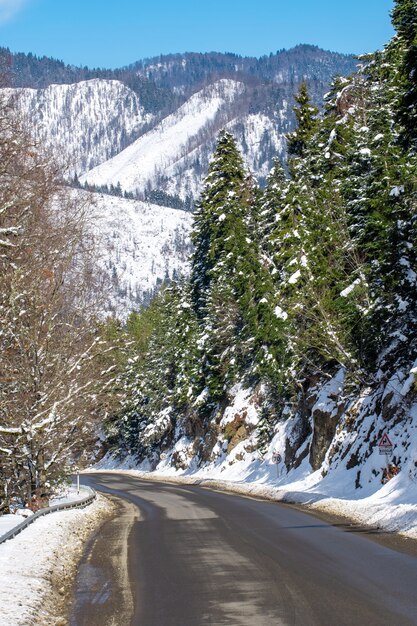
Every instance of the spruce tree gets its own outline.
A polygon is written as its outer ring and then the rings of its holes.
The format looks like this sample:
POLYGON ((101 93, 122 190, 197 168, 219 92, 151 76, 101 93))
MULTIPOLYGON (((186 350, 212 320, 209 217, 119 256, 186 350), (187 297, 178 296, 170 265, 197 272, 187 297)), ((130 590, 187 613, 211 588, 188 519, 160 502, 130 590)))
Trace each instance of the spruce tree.
POLYGON ((274 366, 274 347, 277 343, 276 330, 277 319, 273 312, 273 290, 269 267, 264 266, 260 244, 259 192, 251 177, 245 170, 234 140, 230 134, 222 131, 198 207, 193 238, 195 249, 192 259, 191 286, 191 301, 198 317, 201 331, 200 343, 203 347, 202 370, 201 381, 205 381, 200 393, 206 389, 207 406, 214 406, 237 380, 245 380, 253 385, 263 377, 273 376, 274 366))
POLYGON ((287 142, 288 155, 291 157, 302 157, 305 149, 310 139, 315 133, 318 127, 318 109, 312 103, 308 91, 307 83, 303 81, 300 86, 298 94, 294 97, 298 106, 294 107, 294 111, 296 119, 296 130, 288 135, 287 142))
MULTIPOLYGON (((308 122, 308 114, 314 115, 309 106, 304 105, 305 113, 298 116, 304 128, 297 130, 289 136, 289 146, 299 134, 303 139, 301 151, 290 150, 290 164, 291 180, 286 191, 286 201, 277 224, 274 238, 278 243, 275 263, 279 273, 281 307, 288 319, 289 343, 293 353, 294 368, 300 372, 326 368, 333 363, 352 368, 357 367, 355 344, 353 329, 358 325, 358 308, 343 295, 346 289, 358 276, 353 277, 355 272, 360 272, 351 236, 348 229, 345 207, 340 188, 345 158, 343 153, 349 140, 350 132, 344 132, 342 123, 346 116, 328 101, 324 118, 312 117, 308 122)), ((345 81, 336 81, 329 97, 336 97, 345 81)), ((304 104, 309 101, 305 86, 302 91, 304 104)))
MULTIPOLYGON (((415 264, 413 240, 413 228, 415 173, 415 156, 409 152, 401 138, 404 127, 395 121, 403 86, 398 83, 399 69, 402 63, 402 56, 399 52, 399 40, 396 36, 383 52, 367 56, 363 72, 365 77, 357 113, 353 116, 352 133, 346 153, 346 166, 341 190, 346 204, 347 218, 352 239, 363 260, 363 274, 367 285, 369 300, 365 315, 365 330, 363 334, 362 349, 368 364, 379 363, 380 355, 388 350, 394 334, 410 335, 410 314, 414 307, 414 289, 411 269, 415 264)), ((352 294, 359 294, 356 287, 352 294)))
POLYGON ((192 240, 194 247, 191 265, 191 296, 194 309, 200 318, 205 314, 207 301, 212 281, 221 273, 227 271, 234 272, 233 263, 238 250, 237 242, 244 238, 244 217, 242 213, 241 201, 246 177, 243 161, 232 135, 224 130, 219 136, 218 143, 210 165, 208 175, 205 180, 203 191, 196 207, 192 240))

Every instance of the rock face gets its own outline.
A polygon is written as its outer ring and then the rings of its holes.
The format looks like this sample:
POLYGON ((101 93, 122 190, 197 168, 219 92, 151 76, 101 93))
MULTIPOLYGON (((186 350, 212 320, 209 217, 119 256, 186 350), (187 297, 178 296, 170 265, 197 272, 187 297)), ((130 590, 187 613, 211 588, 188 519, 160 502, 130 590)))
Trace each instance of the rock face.
POLYGON ((313 434, 310 451, 310 464, 315 471, 321 467, 335 434, 339 420, 344 411, 345 407, 342 396, 345 373, 342 368, 332 379, 321 388, 316 400, 311 410, 311 415, 313 427, 313 434))

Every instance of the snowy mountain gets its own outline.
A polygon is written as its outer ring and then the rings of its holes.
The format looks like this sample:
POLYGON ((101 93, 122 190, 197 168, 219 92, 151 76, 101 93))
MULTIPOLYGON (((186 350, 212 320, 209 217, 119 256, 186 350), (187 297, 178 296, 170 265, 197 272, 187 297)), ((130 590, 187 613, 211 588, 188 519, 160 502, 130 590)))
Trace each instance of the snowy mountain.
POLYGON ((95 190, 112 186, 141 200, 149 199, 160 204, 162 208, 106 196, 98 196, 97 204, 101 217, 101 228, 106 245, 102 269, 111 277, 112 291, 108 310, 121 310, 123 316, 129 308, 146 301, 157 283, 176 272, 187 271, 185 262, 190 222, 182 211, 176 213, 165 206, 189 207, 200 191, 200 183, 207 170, 219 130, 225 127, 234 134, 247 165, 262 183, 271 168, 273 159, 285 156, 285 134, 293 128, 292 98, 297 89, 297 83, 304 78, 308 80, 313 98, 320 99, 334 73, 354 69, 353 57, 324 52, 312 47, 302 46, 291 51, 281 52, 264 59, 242 59, 234 55, 180 55, 138 63, 128 68, 112 71, 70 67, 50 59, 39 59, 33 56, 11 55, 11 64, 15 72, 13 93, 17 95, 23 118, 38 143, 49 149, 55 158, 65 164, 70 179, 76 175, 95 190), (149 240, 156 237, 156 244, 149 245, 149 240))
POLYGON ((82 201, 90 195, 91 205, 90 223, 98 244, 98 265, 101 271, 101 282, 106 286, 104 314, 115 314, 123 320, 131 310, 136 309, 147 302, 163 281, 187 274, 189 268, 190 236, 192 217, 190 213, 137 201, 100 194, 93 194, 83 191, 76 191, 82 201))
POLYGON ((123 190, 140 194, 153 189, 161 189, 171 195, 176 195, 184 199, 188 196, 195 197, 199 192, 201 177, 206 172, 217 132, 225 126, 236 136, 248 166, 260 176, 266 176, 270 168, 271 155, 283 155, 285 147, 283 132, 286 122, 287 102, 276 120, 264 114, 247 114, 245 104, 249 102, 248 89, 244 83, 223 79, 196 93, 173 114, 169 116, 113 158, 90 171, 81 178, 82 182, 97 186, 120 184, 123 190))
POLYGON ((171 55, 136 63, 120 70, 91 70, 72 68, 51 59, 11 55, 11 64, 15 71, 14 84, 19 87, 42 85, 42 89, 24 88, 18 89, 23 114, 39 142, 53 149, 68 166, 71 178, 75 173, 93 185, 121 185, 123 191, 164 202, 163 195, 189 201, 197 196, 220 128, 225 127, 235 135, 247 164, 262 182, 271 168, 274 157, 285 157, 284 135, 294 127, 292 103, 300 81, 307 80, 314 102, 320 102, 333 75, 350 73, 356 65, 352 56, 327 52, 312 46, 298 46, 293 49, 258 59, 220 53, 171 55), (75 82, 79 77, 92 79, 75 82), (47 84, 51 80, 61 84, 47 84))
POLYGON ((60 159, 71 175, 84 172, 110 158, 119 152, 138 136, 143 128, 152 121, 153 115, 144 112, 138 97, 134 92, 119 81, 95 79, 68 85, 51 85, 44 89, 34 89, 24 88, 15 90, 24 119, 37 141, 53 152, 60 159))

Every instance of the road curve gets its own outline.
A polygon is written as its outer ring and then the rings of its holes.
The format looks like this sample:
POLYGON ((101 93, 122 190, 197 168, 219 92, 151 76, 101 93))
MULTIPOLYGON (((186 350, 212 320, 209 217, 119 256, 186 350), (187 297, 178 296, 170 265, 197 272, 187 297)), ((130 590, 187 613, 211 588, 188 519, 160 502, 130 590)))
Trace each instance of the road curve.
POLYGON ((360 528, 332 525, 289 506, 211 491, 200 487, 145 481, 126 475, 110 473, 85 476, 82 481, 98 490, 120 498, 128 509, 89 543, 80 568, 70 622, 72 626, 207 626, 402 626, 417 625, 417 556, 392 549, 372 539, 360 528), (113 580, 123 580, 123 567, 128 573, 130 594, 113 580), (128 527, 128 551, 120 550, 120 537, 128 527), (113 573, 108 571, 111 553, 118 555, 119 563, 113 559, 113 573), (133 599, 130 609, 124 595, 133 599))

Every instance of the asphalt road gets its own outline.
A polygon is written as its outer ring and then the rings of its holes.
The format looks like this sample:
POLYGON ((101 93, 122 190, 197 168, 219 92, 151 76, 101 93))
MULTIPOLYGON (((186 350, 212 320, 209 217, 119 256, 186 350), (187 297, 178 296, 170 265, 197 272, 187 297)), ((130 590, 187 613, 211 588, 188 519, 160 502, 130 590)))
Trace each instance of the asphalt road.
POLYGON ((344 524, 332 525, 290 506, 211 491, 203 488, 144 481, 128 476, 109 473, 84 476, 83 482, 100 491, 116 496, 120 513, 104 526, 87 547, 79 572, 71 618, 71 626, 204 626, 208 625, 249 626, 400 626, 417 625, 417 556, 393 549, 390 540, 344 524))

